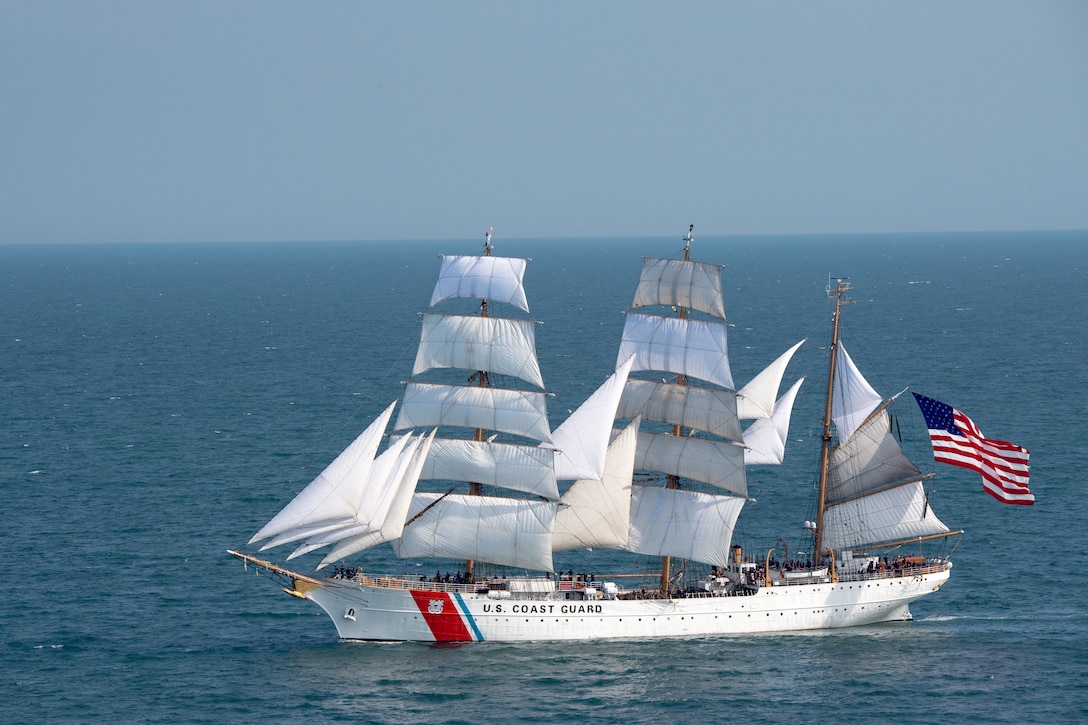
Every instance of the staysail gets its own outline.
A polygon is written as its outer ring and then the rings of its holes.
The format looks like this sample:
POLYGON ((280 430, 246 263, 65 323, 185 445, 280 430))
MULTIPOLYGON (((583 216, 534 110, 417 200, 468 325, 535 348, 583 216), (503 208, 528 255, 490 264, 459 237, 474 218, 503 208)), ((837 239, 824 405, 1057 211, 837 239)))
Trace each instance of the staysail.
POLYGON ((632 366, 633 360, 627 360, 621 364, 613 374, 552 433, 552 443, 555 448, 555 475, 560 480, 600 479, 605 473, 612 424, 632 366))
POLYGON ((765 419, 773 417, 777 411, 783 410, 776 399, 787 366, 795 353, 806 340, 803 339, 791 347, 738 391, 738 417, 743 420, 752 419, 765 419))
POLYGON ((776 465, 783 462, 794 401, 804 380, 802 377, 776 401, 771 417, 757 419, 744 431, 743 438, 745 449, 745 465, 767 464, 776 465))
MULTIPOLYGON (((320 568, 355 553, 399 537, 404 525, 409 504, 417 482, 422 465, 435 434, 433 430, 429 436, 413 438, 399 455, 392 477, 396 484, 376 494, 376 508, 381 514, 355 527, 343 528, 326 535, 309 539, 297 550, 289 558, 332 544, 336 545, 319 564, 320 568)), ((395 443, 390 450, 397 448, 395 443)))
POLYGON ((356 515, 359 502, 369 481, 370 471, 384 431, 395 406, 394 402, 309 484, 271 520, 251 538, 249 544, 296 531, 305 531, 325 525, 348 522, 356 515))
POLYGON ((598 479, 578 480, 565 492, 560 500, 553 531, 552 544, 553 551, 581 548, 609 548, 622 550, 627 548, 629 539, 633 467, 640 419, 636 418, 608 446, 604 474, 598 479))

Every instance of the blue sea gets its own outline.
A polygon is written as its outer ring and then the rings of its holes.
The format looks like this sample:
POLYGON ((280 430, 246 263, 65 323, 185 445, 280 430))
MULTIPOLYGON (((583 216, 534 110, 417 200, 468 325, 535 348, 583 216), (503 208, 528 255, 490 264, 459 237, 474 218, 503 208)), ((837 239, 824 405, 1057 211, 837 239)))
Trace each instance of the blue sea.
MULTIPOLYGON (((763 552, 784 535, 798 536, 811 504, 832 306, 823 293, 829 276, 851 278, 855 303, 844 310, 843 339, 863 374, 885 396, 909 388, 962 409, 988 435, 1030 448, 1034 507, 1004 506, 983 492, 977 473, 933 463, 920 413, 902 405, 898 416, 908 454, 925 470, 936 470, 929 504, 947 525, 964 530, 949 584, 913 606, 914 622, 828 632, 677 640, 446 646, 340 643, 327 616, 229 556, 306 484, 402 390, 442 253, 479 253, 481 240, 369 243, 0 246, 0 471, 6 589, 0 603, 3 722, 326 722, 420 723, 501 721, 682 722, 1069 722, 1088 719, 1088 579, 1086 575, 1088 382, 1088 232, 695 238, 693 257, 723 263, 733 375, 742 384, 802 337, 784 384, 806 375, 793 418, 785 464, 753 470, 738 535, 746 547, 763 552)), ((531 257, 526 279, 541 364, 559 420, 610 373, 643 255, 675 256, 683 247, 672 238, 495 240, 495 254, 531 257)), ((412 571, 385 549, 359 561, 372 571, 412 571)))

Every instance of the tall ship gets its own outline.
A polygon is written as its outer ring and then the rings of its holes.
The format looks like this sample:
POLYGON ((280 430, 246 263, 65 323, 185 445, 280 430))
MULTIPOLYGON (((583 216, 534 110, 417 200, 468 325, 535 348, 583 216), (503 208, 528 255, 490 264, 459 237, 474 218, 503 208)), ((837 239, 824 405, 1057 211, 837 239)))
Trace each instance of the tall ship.
POLYGON ((886 400, 865 380, 840 341, 840 316, 850 300, 848 280, 829 280, 827 294, 834 306, 817 481, 797 482, 796 497, 816 491, 815 511, 802 527, 810 541, 791 555, 785 538, 750 552, 734 541, 734 528, 748 498, 748 467, 782 463, 792 408, 803 378, 778 397, 784 372, 803 339, 738 390, 730 370, 720 265, 691 260, 691 227, 680 259, 645 258, 618 348, 615 369, 593 394, 552 430, 523 280, 527 259, 494 256, 490 230, 481 255, 444 255, 405 395, 388 407, 360 436, 250 540, 261 551, 291 543, 289 559, 318 550, 325 552, 314 574, 304 574, 250 553, 229 553, 281 581, 285 592, 323 608, 344 640, 454 642, 680 637, 822 629, 911 620, 910 604, 944 585, 952 567, 944 543, 956 535, 933 514, 920 470, 903 454, 894 434, 886 400), (366 551, 388 542, 397 557, 439 569, 433 576, 383 575, 366 567, 366 551), (631 570, 600 574, 556 566, 555 554, 578 549, 611 552, 631 570), (475 306, 470 314, 441 312, 454 302, 475 306))

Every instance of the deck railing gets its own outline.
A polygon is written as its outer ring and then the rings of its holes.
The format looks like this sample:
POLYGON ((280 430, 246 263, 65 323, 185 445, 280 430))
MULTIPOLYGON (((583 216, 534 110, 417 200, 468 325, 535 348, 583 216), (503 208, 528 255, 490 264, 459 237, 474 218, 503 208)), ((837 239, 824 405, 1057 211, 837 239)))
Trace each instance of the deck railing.
MULTIPOLYGON (((458 582, 431 581, 419 578, 382 576, 372 577, 357 573, 354 577, 339 577, 345 581, 351 581, 366 585, 386 588, 449 593, 471 593, 488 589, 505 589, 509 579, 494 580, 489 579, 472 582, 458 582)), ((839 581, 863 581, 900 578, 940 572, 948 567, 948 562, 938 562, 919 565, 905 565, 898 569, 890 568, 883 571, 862 571, 848 574, 839 572, 837 576, 839 581)), ((784 578, 778 570, 772 570, 770 578, 773 586, 790 586, 814 583, 812 577, 784 578)), ((578 584, 564 581, 559 584, 559 590, 578 588, 578 584)), ((831 577, 828 575, 818 578, 823 581, 830 581, 831 577)), ((652 598, 657 595, 647 591, 646 598, 652 598)), ((759 583, 763 582, 762 574, 755 578, 759 583)))

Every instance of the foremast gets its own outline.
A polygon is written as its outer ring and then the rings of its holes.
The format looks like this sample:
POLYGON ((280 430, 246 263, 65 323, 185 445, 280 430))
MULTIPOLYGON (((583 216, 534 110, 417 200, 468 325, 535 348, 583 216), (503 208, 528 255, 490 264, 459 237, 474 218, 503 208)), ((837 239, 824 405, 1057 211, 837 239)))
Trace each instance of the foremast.
POLYGON ((826 501, 829 465, 833 443, 832 430, 832 414, 836 364, 836 358, 838 347, 841 306, 845 304, 852 304, 853 300, 846 295, 852 289, 848 279, 837 279, 833 290, 829 279, 826 295, 835 302, 825 403, 825 411, 822 423, 822 439, 819 486, 814 536, 814 565, 818 566, 822 551, 823 541, 823 523, 826 501))
POLYGON ((420 477, 429 483, 414 494, 408 517, 411 523, 392 547, 399 558, 450 559, 543 571, 552 571, 550 534, 559 496, 555 473, 553 438, 548 419, 544 385, 535 348, 535 321, 517 314, 506 315, 506 308, 530 314, 523 281, 527 258, 493 256, 488 231, 483 255, 444 255, 428 310, 422 313, 423 330, 394 431, 437 427, 440 431, 420 477), (474 301, 474 308, 461 314, 444 303, 448 300, 474 301))
MULTIPOLYGON (((487 388, 490 384, 487 371, 479 370, 474 373, 470 379, 475 379, 479 388, 487 388)), ((492 252, 492 244, 491 239, 493 232, 492 226, 485 235, 484 257, 490 257, 492 252)), ((475 560, 467 559, 465 565, 465 573, 468 580, 473 581, 475 560)), ((476 496, 481 495, 481 484, 472 480, 469 485, 469 495, 476 496)), ((476 443, 482 443, 485 439, 485 432, 483 428, 476 427, 473 439, 476 443)), ((479 317, 488 317, 488 298, 481 298, 479 317)))

